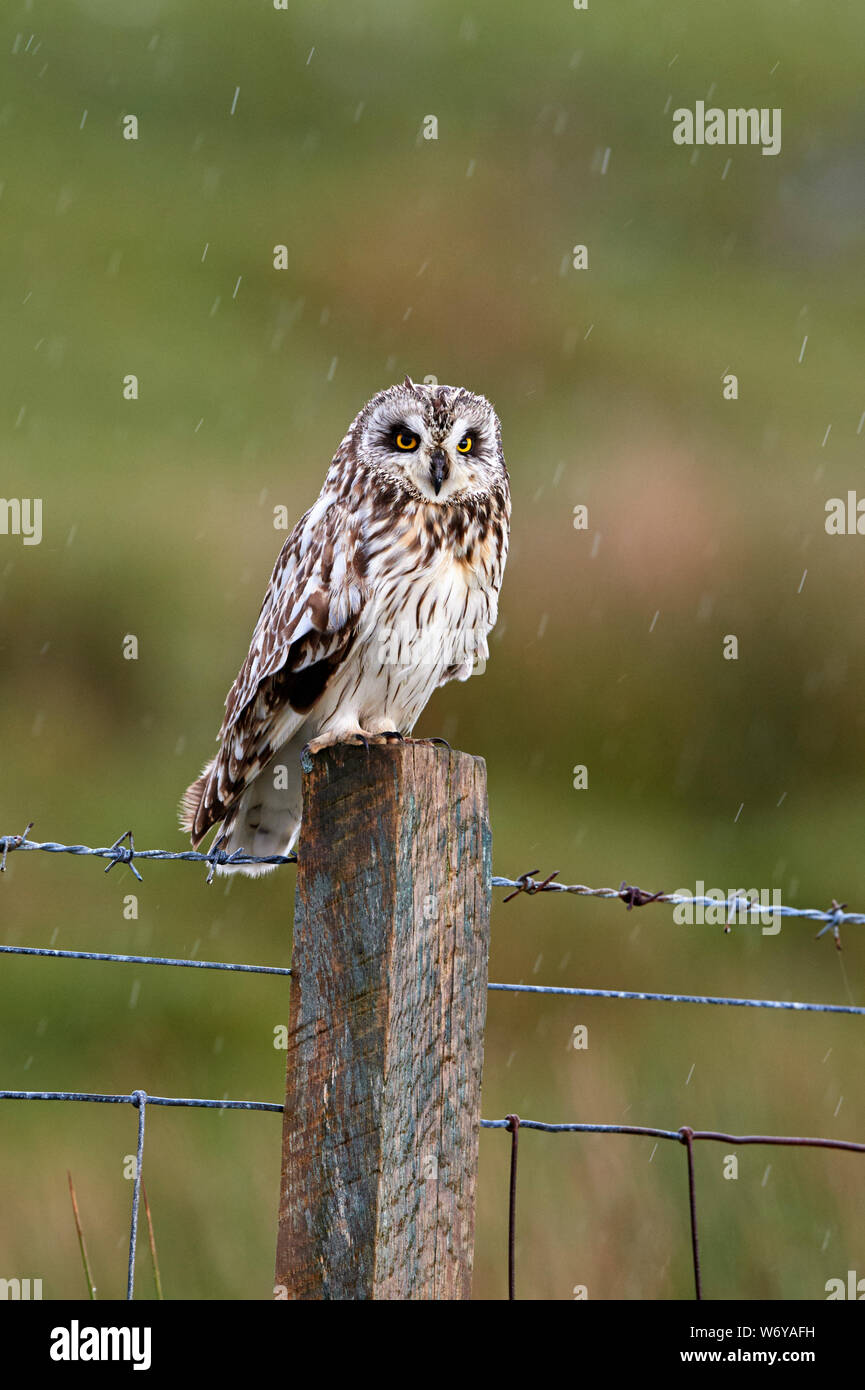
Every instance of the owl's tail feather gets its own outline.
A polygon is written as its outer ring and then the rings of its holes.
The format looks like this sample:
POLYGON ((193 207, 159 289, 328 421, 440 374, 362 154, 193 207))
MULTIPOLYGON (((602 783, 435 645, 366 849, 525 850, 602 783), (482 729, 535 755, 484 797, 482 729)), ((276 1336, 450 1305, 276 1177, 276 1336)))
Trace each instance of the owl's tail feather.
MULTIPOLYGON (((253 856, 286 855, 293 849, 299 832, 301 815, 300 750, 302 743, 300 739, 285 746, 229 806, 224 806, 216 795, 213 774, 216 763, 215 758, 183 795, 180 806, 180 824, 197 849, 213 827, 217 826, 220 846, 228 855, 240 849, 253 856)), ((218 866, 217 873, 239 873, 254 877, 271 871, 276 866, 260 865, 239 865, 234 867, 218 866)))
MULTIPOLYGON (((227 811, 221 829, 224 840, 222 846, 229 854, 240 849, 253 856, 279 856, 291 853, 299 834, 302 805, 300 757, 302 736, 282 747, 227 811)), ((276 866, 256 865, 240 867, 238 871, 253 877, 270 872, 276 866)))
POLYGON ((215 822, 205 805, 205 795, 215 763, 215 759, 204 768, 199 778, 188 787, 182 796, 179 810, 180 828, 191 837, 193 848, 197 848, 215 822))

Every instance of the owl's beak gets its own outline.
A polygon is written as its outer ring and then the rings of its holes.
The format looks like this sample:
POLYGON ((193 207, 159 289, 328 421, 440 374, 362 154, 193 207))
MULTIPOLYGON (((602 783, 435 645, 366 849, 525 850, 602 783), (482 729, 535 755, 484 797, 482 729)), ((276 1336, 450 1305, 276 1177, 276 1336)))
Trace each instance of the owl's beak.
POLYGON ((430 474, 436 496, 440 492, 443 481, 449 476, 449 465, 446 456, 442 450, 437 449, 432 452, 430 474))

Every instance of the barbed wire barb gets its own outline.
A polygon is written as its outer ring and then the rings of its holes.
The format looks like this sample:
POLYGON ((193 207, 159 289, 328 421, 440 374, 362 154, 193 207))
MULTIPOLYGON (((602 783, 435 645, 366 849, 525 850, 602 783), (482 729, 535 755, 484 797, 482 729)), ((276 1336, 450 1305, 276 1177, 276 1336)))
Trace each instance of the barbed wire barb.
POLYGON ((118 838, 110 848, 115 854, 111 861, 104 870, 106 874, 119 863, 127 863, 138 882, 143 881, 139 872, 133 861, 135 852, 133 833, 131 828, 118 838), (128 839, 128 846, 123 846, 123 841, 128 839))
POLYGON ((27 825, 22 835, 10 837, 4 837, 2 842, 3 846, 2 859, 0 859, 0 872, 6 872, 7 853, 10 848, 20 847, 33 827, 34 822, 30 821, 27 825))
POLYGON ((840 904, 833 898, 831 904, 831 919, 816 933, 815 940, 819 939, 831 929, 837 950, 841 951, 842 947, 840 932, 840 922, 845 919, 844 914, 848 906, 847 902, 840 904))

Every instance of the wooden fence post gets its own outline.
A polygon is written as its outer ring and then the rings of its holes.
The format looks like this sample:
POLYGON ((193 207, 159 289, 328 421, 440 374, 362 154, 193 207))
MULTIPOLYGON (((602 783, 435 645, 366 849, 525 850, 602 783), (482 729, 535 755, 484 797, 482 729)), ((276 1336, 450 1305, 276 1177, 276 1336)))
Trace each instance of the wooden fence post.
POLYGON ((297 874, 276 1277, 279 1295, 291 1299, 464 1299, 470 1297, 491 899, 491 846, 484 760, 425 742, 363 747, 340 745, 314 757, 304 779, 304 816, 297 874))

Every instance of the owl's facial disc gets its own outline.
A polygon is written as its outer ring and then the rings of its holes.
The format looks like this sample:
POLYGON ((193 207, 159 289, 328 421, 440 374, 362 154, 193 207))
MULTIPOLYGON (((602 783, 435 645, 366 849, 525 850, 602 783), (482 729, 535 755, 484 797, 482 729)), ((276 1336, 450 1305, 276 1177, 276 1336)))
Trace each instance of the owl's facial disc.
POLYGON ((426 402, 419 393, 430 389, 417 387, 412 391, 393 391, 373 412, 366 431, 366 445, 370 455, 385 473, 402 478, 413 494, 421 496, 426 503, 444 505, 461 496, 485 490, 496 467, 497 451, 494 420, 482 401, 475 409, 470 401, 461 402, 463 408, 447 411, 426 402))

